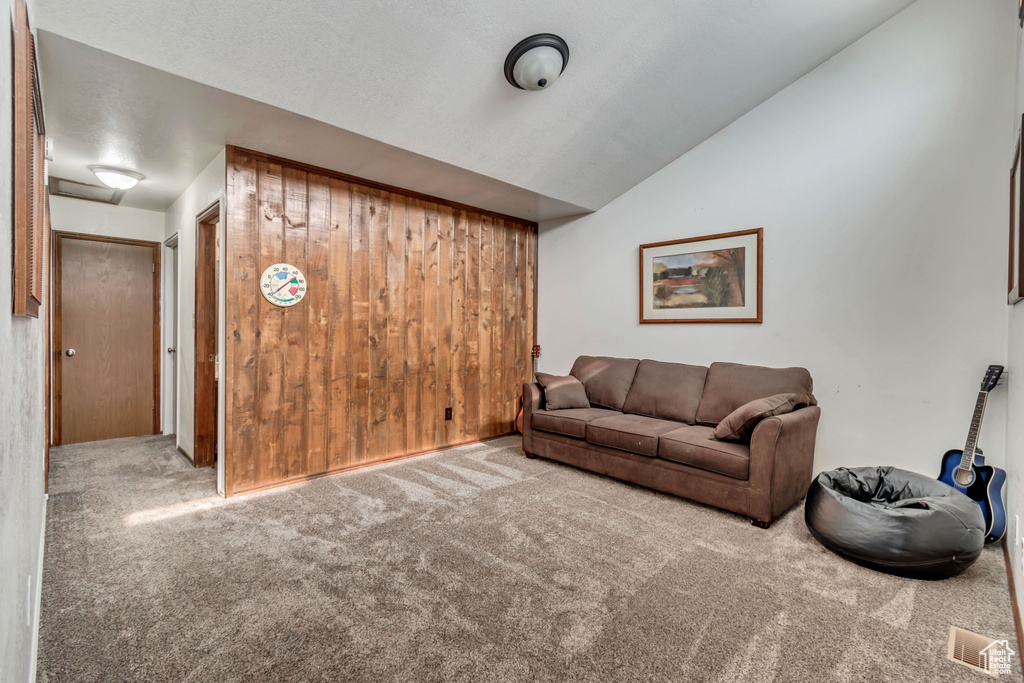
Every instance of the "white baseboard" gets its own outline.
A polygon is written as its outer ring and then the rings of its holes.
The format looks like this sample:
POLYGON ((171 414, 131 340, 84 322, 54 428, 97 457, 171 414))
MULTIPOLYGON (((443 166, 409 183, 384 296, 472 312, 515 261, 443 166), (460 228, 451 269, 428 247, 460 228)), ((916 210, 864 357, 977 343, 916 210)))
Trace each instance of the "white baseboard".
POLYGON ((34 588, 35 592, 35 602, 32 629, 32 644, 29 683, 36 682, 41 603, 41 593, 45 544, 48 494, 44 494, 43 499, 42 519, 36 579, 34 588))

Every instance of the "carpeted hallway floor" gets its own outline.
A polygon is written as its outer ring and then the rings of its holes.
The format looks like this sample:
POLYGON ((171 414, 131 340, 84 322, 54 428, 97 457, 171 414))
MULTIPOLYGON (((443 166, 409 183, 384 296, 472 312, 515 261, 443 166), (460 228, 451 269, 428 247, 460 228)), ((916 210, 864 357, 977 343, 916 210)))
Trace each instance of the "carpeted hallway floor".
POLYGON ((40 681, 893 681, 978 681, 990 679, 944 659, 950 623, 1016 643, 1001 548, 989 548, 966 574, 943 582, 922 582, 883 575, 836 558, 808 536, 799 506, 765 532, 743 518, 543 460, 526 460, 512 437, 225 501, 214 493, 213 470, 193 470, 176 451, 170 438, 149 436, 53 449, 44 567, 39 664, 40 681))

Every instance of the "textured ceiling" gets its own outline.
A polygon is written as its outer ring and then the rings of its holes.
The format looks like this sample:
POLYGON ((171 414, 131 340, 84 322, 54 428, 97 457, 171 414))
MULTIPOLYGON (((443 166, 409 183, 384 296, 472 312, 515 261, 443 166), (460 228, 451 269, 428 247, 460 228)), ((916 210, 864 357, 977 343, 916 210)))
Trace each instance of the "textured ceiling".
POLYGON ((163 212, 227 144, 233 144, 483 208, 533 220, 583 213, 585 209, 334 127, 288 111, 185 79, 40 30, 39 53, 47 120, 47 134, 55 139, 55 155, 49 171, 52 176, 96 184, 88 165, 101 164, 139 170, 147 178, 124 196, 121 205, 163 212))
MULTIPOLYGON (((35 0, 37 28, 169 73, 307 117, 365 138, 554 200, 538 217, 603 206, 911 4, 912 0, 780 0, 732 4, 718 0, 653 0, 625 3, 615 0, 523 0, 513 3, 465 3, 452 0, 335 2, 309 0, 269 3, 236 0, 202 3, 197 0, 35 0), (555 32, 566 38, 572 54, 567 71, 549 91, 521 92, 506 84, 501 69, 506 52, 521 38, 536 32, 555 32)), ((90 130, 111 145, 118 136, 175 135, 153 119, 131 126, 135 110, 116 100, 91 104, 92 122, 77 121, 74 134, 90 130)), ((47 76, 62 68, 55 50, 44 52, 43 85, 49 117, 60 119, 75 103, 65 98, 61 112, 49 112, 54 90, 68 86, 47 76)), ((145 155, 124 160, 153 175, 164 160, 145 155)), ((136 140, 124 147, 157 152, 160 147, 136 140)), ((199 139, 205 136, 205 116, 191 122, 199 139)), ((187 126, 188 115, 171 114, 167 121, 187 126)), ((91 93, 80 87, 73 97, 88 98, 91 93)))

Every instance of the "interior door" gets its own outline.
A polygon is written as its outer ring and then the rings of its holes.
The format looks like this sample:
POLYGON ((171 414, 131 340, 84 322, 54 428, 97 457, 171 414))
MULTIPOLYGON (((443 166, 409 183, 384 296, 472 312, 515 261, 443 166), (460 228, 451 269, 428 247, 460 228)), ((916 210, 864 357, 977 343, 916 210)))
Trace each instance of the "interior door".
POLYGON ((57 393, 59 424, 59 443, 65 444, 159 433, 159 415, 156 398, 159 390, 158 245, 104 241, 62 235, 58 237, 57 331, 59 378, 57 393))
POLYGON ((197 218, 195 297, 195 353, 194 446, 193 462, 196 467, 214 466, 215 462, 216 447, 217 363, 218 291, 217 242, 219 205, 215 205, 197 218))

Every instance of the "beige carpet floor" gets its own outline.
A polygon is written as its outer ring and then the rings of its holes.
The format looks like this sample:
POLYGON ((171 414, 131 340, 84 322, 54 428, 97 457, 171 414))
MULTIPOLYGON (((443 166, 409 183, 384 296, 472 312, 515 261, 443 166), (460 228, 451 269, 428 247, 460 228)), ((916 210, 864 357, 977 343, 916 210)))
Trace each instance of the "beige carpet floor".
POLYGON ((875 573, 834 556, 809 537, 799 506, 766 531, 754 527, 744 518, 543 460, 526 460, 512 437, 228 500, 215 495, 212 470, 192 470, 166 437, 145 437, 53 449, 45 552, 39 661, 39 681, 892 681, 982 681, 990 679, 944 659, 951 623, 994 637, 1015 639, 1001 548, 989 548, 966 574, 941 582, 922 582, 875 573))

